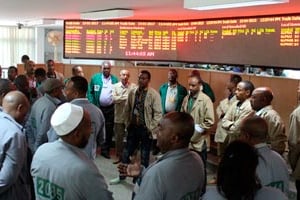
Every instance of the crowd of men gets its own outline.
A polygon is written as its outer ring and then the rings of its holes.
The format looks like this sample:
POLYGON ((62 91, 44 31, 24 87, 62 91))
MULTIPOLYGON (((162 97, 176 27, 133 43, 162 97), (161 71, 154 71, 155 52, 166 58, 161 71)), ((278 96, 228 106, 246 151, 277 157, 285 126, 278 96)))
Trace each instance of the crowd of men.
POLYGON ((232 74, 227 84, 228 96, 220 102, 216 110, 217 120, 213 105, 215 95, 207 82, 203 81, 198 70, 192 70, 188 78, 188 89, 179 83, 177 70, 172 68, 168 71, 167 80, 157 91, 150 86, 151 74, 148 70, 140 70, 136 85, 130 81, 130 72, 125 69, 120 70, 119 78, 111 73, 111 62, 104 61, 98 73, 94 74, 89 82, 85 77, 81 66, 72 67, 72 77, 66 78, 55 69, 55 62, 51 60, 46 61, 46 69, 42 68, 35 69, 35 63, 26 55, 21 58, 24 64, 25 74, 19 76, 17 68, 11 67, 9 71, 9 79, 0 79, 0 157, 0 199, 113 199, 112 194, 94 162, 97 153, 108 159, 112 157, 113 137, 115 137, 116 159, 113 163, 118 164, 119 176, 109 181, 111 185, 122 183, 127 177, 132 177, 136 185, 132 198, 144 200, 175 199, 199 199, 206 193, 206 170, 208 142, 213 124, 218 123, 214 139, 218 144, 218 153, 222 158, 226 153, 226 149, 236 140, 243 141, 252 146, 259 155, 256 169, 257 181, 262 187, 256 187, 255 192, 264 191, 264 185, 276 188, 287 196, 289 189, 289 176, 287 163, 282 156, 287 148, 285 143, 289 142, 289 159, 295 179, 297 190, 300 194, 300 135, 297 129, 300 128, 299 107, 291 115, 288 141, 285 131, 285 127, 280 116, 272 107, 273 93, 269 87, 256 87, 249 81, 243 80, 238 74, 232 74), (154 163, 150 163, 151 149, 154 154, 161 152, 154 163), (131 157, 140 155, 140 162, 132 162, 131 157))

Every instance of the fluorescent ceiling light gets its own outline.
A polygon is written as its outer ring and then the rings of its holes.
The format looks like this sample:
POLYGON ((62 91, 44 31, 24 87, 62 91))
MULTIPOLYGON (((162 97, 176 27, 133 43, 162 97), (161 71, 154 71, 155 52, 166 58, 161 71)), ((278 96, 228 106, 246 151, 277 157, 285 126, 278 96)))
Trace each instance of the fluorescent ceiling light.
POLYGON ((288 0, 184 0, 184 8, 190 9, 201 10, 207 10, 220 9, 229 8, 244 7, 251 6, 266 5, 273 4, 286 3, 290 1, 288 0))
POLYGON ((122 18, 129 17, 133 16, 134 13, 133 10, 127 9, 110 9, 108 10, 103 10, 87 12, 81 13, 80 16, 81 19, 87 19, 94 20, 107 19, 122 18))
POLYGON ((35 27, 52 26, 62 26, 63 24, 63 20, 53 19, 37 19, 33 20, 23 21, 24 25, 31 27, 35 27))
POLYGON ((16 26, 17 22, 17 21, 4 20, 0 20, 0 26, 16 26))

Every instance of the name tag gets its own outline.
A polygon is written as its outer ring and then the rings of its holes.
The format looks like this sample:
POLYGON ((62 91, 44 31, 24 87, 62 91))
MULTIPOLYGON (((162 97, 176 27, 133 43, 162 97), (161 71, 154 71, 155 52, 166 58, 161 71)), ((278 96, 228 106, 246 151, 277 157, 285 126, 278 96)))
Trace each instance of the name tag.
POLYGON ((282 181, 274 181, 276 182, 272 182, 265 186, 268 186, 279 189, 283 192, 284 192, 284 182, 282 181))
POLYGON ((99 91, 100 89, 100 85, 94 85, 94 91, 99 91))
POLYGON ((168 100, 170 103, 175 103, 175 97, 169 97, 168 100))
POLYGON ((37 195, 41 196, 48 199, 64 200, 65 198, 64 196, 65 192, 64 188, 61 187, 53 183, 48 180, 38 177, 37 176, 36 183, 36 187, 37 195))

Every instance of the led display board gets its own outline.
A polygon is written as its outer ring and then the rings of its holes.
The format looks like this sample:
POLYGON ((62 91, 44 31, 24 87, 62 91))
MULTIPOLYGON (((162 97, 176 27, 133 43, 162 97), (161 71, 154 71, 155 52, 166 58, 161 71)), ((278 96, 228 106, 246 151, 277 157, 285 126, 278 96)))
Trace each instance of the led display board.
POLYGON ((201 63, 238 64, 259 66, 280 67, 296 68, 300 67, 300 14, 292 14, 294 15, 266 16, 241 18, 177 21, 127 21, 123 20, 119 21, 66 20, 64 22, 64 58, 97 59, 132 60, 159 61, 172 61, 201 63))

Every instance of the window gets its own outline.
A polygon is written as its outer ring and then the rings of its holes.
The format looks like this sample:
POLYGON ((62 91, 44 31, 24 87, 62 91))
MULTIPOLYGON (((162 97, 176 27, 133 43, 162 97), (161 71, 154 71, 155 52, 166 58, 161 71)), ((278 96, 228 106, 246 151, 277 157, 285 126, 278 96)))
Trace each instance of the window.
POLYGON ((30 58, 34 60, 33 57, 35 54, 35 29, 33 28, 27 28, 25 27, 21 29, 19 29, 16 27, 0 27, 0 64, 2 68, 6 68, 12 65, 17 65, 15 64, 21 63, 21 56, 25 54, 29 55, 30 58))

